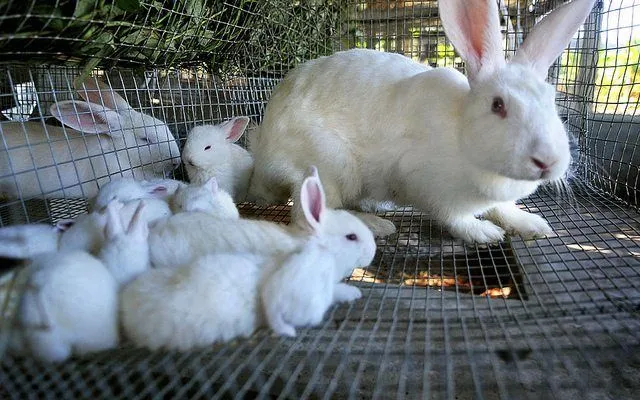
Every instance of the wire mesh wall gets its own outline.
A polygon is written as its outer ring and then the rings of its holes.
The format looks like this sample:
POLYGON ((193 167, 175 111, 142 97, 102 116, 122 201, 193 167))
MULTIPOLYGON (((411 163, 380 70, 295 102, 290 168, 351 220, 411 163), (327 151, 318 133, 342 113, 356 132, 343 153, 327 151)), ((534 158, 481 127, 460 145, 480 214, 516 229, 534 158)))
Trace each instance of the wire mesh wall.
MULTIPOLYGON (((492 246, 468 246, 452 238, 427 215, 409 207, 382 214, 394 222, 398 233, 378 241, 378 252, 370 268, 355 269, 350 281, 364 291, 363 299, 332 308, 320 326, 301 330, 296 339, 275 338, 262 329, 250 338, 190 352, 148 352, 124 343, 121 347, 53 366, 5 355, 0 366, 0 395, 4 398, 46 397, 147 398, 156 396, 202 398, 393 398, 633 398, 639 383, 640 225, 637 191, 640 162, 636 150, 638 134, 636 83, 639 2, 628 0, 602 0, 549 75, 558 88, 558 108, 576 142, 570 197, 544 189, 524 201, 524 208, 545 216, 556 233, 550 237, 526 242, 517 236, 492 246)), ((398 52, 427 64, 465 68, 444 36, 435 1, 249 1, 185 2, 59 2, 60 10, 9 1, 0 7, 0 52, 6 60, 24 61, 33 58, 47 65, 28 65, 5 61, 0 68, 0 130, 5 134, 8 124, 41 121, 60 127, 49 111, 53 103, 80 98, 75 80, 89 70, 122 95, 132 107, 165 122, 182 148, 187 131, 195 125, 220 122, 232 116, 249 115, 258 124, 273 87, 286 71, 302 61, 340 49, 359 47, 398 52), (95 53, 93 37, 109 38, 103 53, 95 53), (172 36, 161 48, 152 41, 172 36), (182 34, 173 36, 172 29, 188 26, 182 34), (125 21, 134 31, 119 31, 125 21), (114 23, 100 22, 112 14, 114 23), (147 23, 157 17, 158 25, 147 23)), ((86 212, 86 195, 53 199, 44 191, 30 196, 6 197, 0 205, 1 226, 30 222, 53 222, 86 212)), ((513 52, 538 18, 563 1, 500 0, 506 53, 513 52)), ((288 223, 290 206, 241 205, 242 215, 288 223)), ((14 297, 4 294, 2 332, 6 333, 14 297)), ((17 185, 15 172, 1 174, 0 185, 17 185)), ((171 176, 186 178, 179 168, 171 176)), ((127 171, 95 177, 107 179, 127 171)))

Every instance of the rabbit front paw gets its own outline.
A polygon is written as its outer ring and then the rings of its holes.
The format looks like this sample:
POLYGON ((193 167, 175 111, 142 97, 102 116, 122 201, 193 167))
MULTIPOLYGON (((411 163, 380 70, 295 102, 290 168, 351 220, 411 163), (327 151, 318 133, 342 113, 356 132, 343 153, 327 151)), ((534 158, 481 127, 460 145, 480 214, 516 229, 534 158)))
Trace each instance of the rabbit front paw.
POLYGON ((447 223, 449 232, 455 237, 457 237, 468 243, 491 243, 503 240, 505 233, 503 229, 491 222, 486 220, 480 220, 474 217, 463 217, 447 223))
POLYGON ((341 282, 335 285, 333 298, 334 302, 349 302, 353 301, 362 297, 362 292, 357 288, 341 282))
POLYGON ((545 219, 538 215, 527 212, 519 208, 514 204, 512 205, 497 207, 486 214, 486 217, 494 221, 501 226, 508 232, 512 234, 519 235, 524 239, 530 239, 548 236, 554 232, 545 219))

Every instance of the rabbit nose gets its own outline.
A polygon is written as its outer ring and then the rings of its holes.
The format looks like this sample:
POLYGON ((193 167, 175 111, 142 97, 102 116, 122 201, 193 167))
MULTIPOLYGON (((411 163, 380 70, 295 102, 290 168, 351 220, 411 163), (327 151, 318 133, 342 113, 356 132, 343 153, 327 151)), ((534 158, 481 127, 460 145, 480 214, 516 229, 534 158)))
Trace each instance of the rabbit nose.
POLYGON ((546 163, 534 157, 531 157, 532 162, 541 170, 544 171, 548 171, 555 163, 555 161, 550 163, 546 163))

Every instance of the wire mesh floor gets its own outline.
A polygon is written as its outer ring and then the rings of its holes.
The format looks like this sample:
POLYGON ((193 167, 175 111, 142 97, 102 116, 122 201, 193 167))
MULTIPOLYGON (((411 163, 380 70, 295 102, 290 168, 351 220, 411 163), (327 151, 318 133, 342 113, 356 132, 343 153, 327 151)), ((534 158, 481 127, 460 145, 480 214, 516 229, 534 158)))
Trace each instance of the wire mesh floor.
MULTIPOLYGON (((452 239, 424 215, 407 208, 385 214, 396 223, 398 233, 380 241, 376 258, 369 269, 355 271, 351 281, 363 290, 363 299, 332 308, 320 327, 299 330, 296 339, 275 338, 263 329, 248 339, 184 353, 152 352, 127 346, 55 366, 44 366, 28 359, 3 358, 0 374, 0 398, 50 397, 95 399, 168 397, 175 398, 425 398, 604 399, 633 399, 640 387, 640 214, 581 185, 574 188, 575 204, 568 207, 564 201, 540 192, 525 202, 527 209, 544 214, 557 233, 553 237, 526 242, 517 237, 493 246, 466 246, 452 239)), ((242 214, 287 222, 288 206, 264 208, 243 204, 242 214)))

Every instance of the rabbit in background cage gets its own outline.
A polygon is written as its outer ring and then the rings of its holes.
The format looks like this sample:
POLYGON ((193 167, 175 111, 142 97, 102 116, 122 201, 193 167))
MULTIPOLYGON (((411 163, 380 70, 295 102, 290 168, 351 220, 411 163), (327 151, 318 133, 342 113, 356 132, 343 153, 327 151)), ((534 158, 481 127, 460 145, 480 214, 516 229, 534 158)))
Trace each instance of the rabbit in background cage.
POLYGON ((113 348, 119 343, 118 293, 120 285, 128 282, 148 267, 148 249, 146 224, 141 216, 145 207, 141 204, 137 207, 126 231, 122 227, 122 206, 115 201, 107 207, 106 239, 98 258, 82 250, 61 251, 40 253, 30 259, 24 271, 29 276, 18 306, 17 317, 17 326, 11 334, 10 349, 14 354, 30 354, 43 361, 60 362, 74 354, 78 355, 113 348))
POLYGON ((192 183, 188 185, 184 185, 177 189, 174 195, 170 197, 170 205, 173 213, 188 212, 201 212, 209 214, 219 218, 224 218, 239 219, 239 212, 230 194, 220 188, 215 177, 211 177, 210 179, 201 184, 192 183))
POLYGON ((180 165, 179 149, 175 138, 165 123, 151 116, 132 109, 126 100, 99 80, 89 78, 76 90, 85 101, 61 101, 53 104, 50 109, 52 115, 68 128, 46 125, 42 122, 14 122, 0 123, 0 131, 4 140, 0 153, 0 197, 21 199, 43 196, 48 198, 61 197, 93 197, 98 191, 99 183, 107 181, 113 175, 163 178, 180 165))
MULTIPOLYGON (((322 174, 329 207, 357 208, 362 199, 410 204, 427 211, 453 235, 467 242, 490 242, 502 240, 506 231, 526 237, 539 237, 553 232, 543 218, 520 209, 515 202, 533 193, 541 184, 563 178, 571 159, 566 131, 556 111, 554 87, 545 81, 549 67, 561 53, 590 12, 595 0, 575 0, 559 7, 536 24, 509 62, 504 59, 497 4, 492 0, 450 0, 438 2, 441 19, 447 36, 466 63, 467 76, 451 68, 433 68, 420 64, 400 55, 360 49, 341 52, 304 63, 290 72, 276 89, 268 104, 259 133, 250 137, 250 147, 255 163, 248 196, 270 203, 282 202, 299 192, 301 177, 307 164, 316 164, 322 174)), ((376 233, 384 236, 396 230, 392 223, 371 214, 358 213, 376 233)), ((294 204, 293 219, 301 217, 300 208, 294 204)))
MULTIPOLYGON (((373 235, 359 220, 347 214, 336 220, 332 219, 333 210, 326 209, 322 186, 315 172, 302 184, 301 201, 307 223, 313 232, 310 238, 290 251, 285 250, 269 253, 238 250, 232 253, 223 251, 219 253, 212 247, 209 252, 177 268, 158 268, 147 271, 123 289, 121 297, 121 310, 123 329, 126 336, 138 345, 154 349, 163 348, 185 350, 252 334, 258 327, 267 324, 264 313, 267 309, 273 317, 268 324, 279 334, 295 335, 292 327, 319 323, 328 307, 337 301, 350 301, 360 297, 360 290, 339 282, 358 266, 368 265, 374 258, 376 247, 373 235), (282 329, 276 321, 284 321, 290 329, 282 329), (269 292, 261 296, 263 290, 269 292)), ((270 243, 261 244, 266 248, 270 243)))
POLYGON ((182 156, 189 179, 193 183, 202 184, 212 177, 216 178, 220 187, 231 195, 235 201, 245 201, 250 177, 253 167, 253 160, 251 154, 236 143, 244 133, 250 121, 248 117, 243 116, 231 119, 219 125, 210 125, 196 126, 189 132, 182 152, 182 156))

